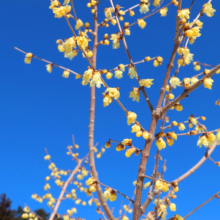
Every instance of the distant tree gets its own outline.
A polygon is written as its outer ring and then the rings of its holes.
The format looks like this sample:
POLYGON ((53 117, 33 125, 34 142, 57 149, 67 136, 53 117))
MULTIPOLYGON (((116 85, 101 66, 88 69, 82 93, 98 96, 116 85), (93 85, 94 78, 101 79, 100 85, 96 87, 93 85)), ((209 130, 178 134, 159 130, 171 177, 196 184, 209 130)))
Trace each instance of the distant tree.
POLYGON ((45 220, 49 218, 50 214, 51 213, 48 213, 42 208, 40 209, 35 210, 35 213, 39 216, 43 218, 45 220))
POLYGON ((2 194, 1 196, 0 194, 0 220, 14 220, 15 212, 14 210, 11 210, 11 205, 12 201, 8 198, 6 198, 6 194, 2 194))

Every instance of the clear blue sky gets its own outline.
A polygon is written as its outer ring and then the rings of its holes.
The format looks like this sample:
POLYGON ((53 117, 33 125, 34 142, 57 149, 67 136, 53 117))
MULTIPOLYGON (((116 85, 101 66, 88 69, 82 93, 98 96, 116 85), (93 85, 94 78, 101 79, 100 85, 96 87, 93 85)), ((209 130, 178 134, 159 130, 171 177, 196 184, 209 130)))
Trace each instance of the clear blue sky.
MULTIPOLYGON (((83 87, 72 74, 68 79, 61 77, 63 71, 54 67, 52 74, 46 72, 45 63, 35 59, 28 65, 24 64, 24 55, 14 50, 14 46, 71 69, 82 74, 86 70, 87 62, 79 55, 71 61, 65 58, 57 49, 56 40, 71 37, 71 33, 64 19, 55 19, 49 8, 49 1, 30 1, 26 0, 18 1, 11 1, 1 1, 0 14, 1 31, 0 38, 0 60, 1 70, 0 79, 1 83, 0 92, 1 113, 0 118, 1 127, 0 136, 1 153, 0 158, 0 193, 6 193, 13 202, 13 208, 26 204, 34 209, 43 207, 47 209, 46 203, 40 204, 31 199, 31 194, 36 193, 43 196, 44 177, 49 175, 48 164, 43 158, 45 154, 44 148, 47 148, 52 157, 53 162, 61 169, 70 169, 75 166, 66 153, 66 147, 72 144, 70 135, 74 134, 77 143, 80 147, 80 156, 84 156, 88 149, 89 91, 89 86, 83 87)), ((154 78, 154 85, 146 91, 155 107, 173 45, 176 8, 171 6, 166 17, 161 18, 158 14, 147 19, 147 26, 143 31, 137 26, 131 27, 131 37, 126 37, 133 61, 140 61, 146 56, 161 56, 165 59, 163 65, 157 68, 153 67, 152 63, 145 63, 136 67, 141 78, 154 78)), ((219 183, 220 168, 208 161, 191 176, 180 184, 180 190, 177 194, 177 213, 184 216, 202 202, 220 190, 219 183)), ((124 157, 124 152, 116 152, 114 144, 101 159, 97 160, 97 165, 100 181, 127 194, 131 198, 134 188, 131 183, 136 179, 140 156, 132 156, 128 159, 124 157)), ((102 147, 109 138, 120 141, 126 138, 132 138, 135 146, 143 148, 144 140, 130 133, 131 127, 127 125, 125 115, 115 101, 104 109, 102 101, 102 94, 105 88, 97 89, 96 104, 95 141, 99 143, 98 147, 102 147)), ((214 105, 215 100, 220 99, 220 75, 213 75, 214 83, 212 90, 206 89, 202 86, 181 102, 184 108, 182 112, 170 111, 168 115, 171 121, 175 120, 179 122, 187 120, 190 113, 198 116, 207 115, 206 127, 210 130, 220 127, 220 121, 219 117, 220 107, 214 105)), ((167 159, 167 171, 164 176, 166 180, 171 181, 185 172, 199 160, 205 154, 205 148, 196 147, 197 137, 180 137, 175 145, 167 148, 161 152, 163 159, 167 159)), ((190 48, 195 60, 214 65, 220 63, 219 56, 220 46, 219 42, 220 26, 220 1, 213 0, 213 6, 217 11, 212 19, 204 15, 201 19, 204 23, 202 34, 190 48)), ((137 85, 136 80, 131 80, 125 72, 122 80, 113 79, 108 82, 110 86, 120 87, 121 95, 120 99, 127 109, 138 114, 138 120, 147 129, 152 118, 142 95, 139 104, 128 98, 130 90, 137 85)), ((113 51, 110 46, 100 46, 98 53, 98 69, 113 68, 121 63, 128 64, 128 59, 121 43, 121 48, 113 51)), ((189 218, 194 220, 219 219, 218 207, 220 201, 214 200, 189 218)), ((91 21, 91 14, 84 1, 75 0, 76 11, 84 22, 91 21)), ((95 206, 90 207, 87 212, 79 206, 79 216, 88 219, 97 219, 98 215, 94 212, 95 206)), ((179 78, 190 77, 196 74, 192 64, 180 70, 179 78)), ((156 146, 154 142, 147 167, 146 174, 151 176, 154 163, 154 156, 156 152, 156 146)), ((195 1, 191 17, 194 18, 206 1, 195 1)), ((100 4, 99 22, 103 20, 104 16, 103 9, 110 6, 108 1, 103 0, 100 4)), ((122 0, 115 2, 127 8, 139 2, 122 0)), ((114 33, 118 28, 100 28, 100 40, 104 33, 114 33)), ((59 213, 63 213, 68 208, 74 207, 75 203, 69 203, 60 207, 59 213)), ((114 212, 116 216, 122 198, 118 196, 117 202, 109 205, 117 207, 114 212)), ((219 146, 214 152, 213 157, 216 161, 220 160, 220 151, 219 146)), ((55 197, 59 192, 58 187, 52 186, 55 197)), ((188 7, 192 0, 185 0, 183 6, 188 7)), ((181 94, 182 88, 175 90, 176 95, 181 94)), ((138 17, 133 18, 125 17, 130 23, 138 17)), ((140 17, 139 10, 135 9, 136 14, 140 17)), ((175 213, 169 213, 167 217, 172 217, 175 213)), ((164 0, 165 5, 170 1, 164 0)))

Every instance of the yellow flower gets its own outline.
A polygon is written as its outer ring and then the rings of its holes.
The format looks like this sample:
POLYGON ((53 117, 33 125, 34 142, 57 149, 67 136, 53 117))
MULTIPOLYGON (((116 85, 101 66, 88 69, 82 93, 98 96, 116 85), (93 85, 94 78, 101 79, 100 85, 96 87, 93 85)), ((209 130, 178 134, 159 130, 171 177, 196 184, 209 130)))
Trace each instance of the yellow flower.
POLYGON ((160 180, 157 180, 155 184, 155 188, 158 189, 162 190, 163 192, 167 192, 169 189, 168 185, 164 182, 160 180))
POLYGON ((142 19, 138 19, 138 24, 143 30, 145 28, 146 24, 146 22, 142 19))
POLYGON ((176 204, 172 203, 170 203, 169 206, 171 211, 176 211, 176 204))
POLYGON ((26 205, 23 210, 25 212, 29 212, 30 210, 26 205))
POLYGON ((135 101, 139 102, 140 97, 139 88, 133 88, 133 91, 130 92, 129 98, 132 98, 133 101, 135 101))
POLYGON ((129 126, 131 123, 135 123, 136 117, 137 119, 137 114, 133 112, 129 111, 127 114, 127 122, 129 126))
POLYGON ((174 140, 170 138, 166 138, 166 141, 169 146, 172 146, 174 144, 174 140))
POLYGON ((33 54, 31 53, 27 53, 25 57, 24 61, 26 64, 30 64, 31 63, 31 59, 33 56, 33 54))
POLYGON ((122 73, 124 73, 120 70, 116 70, 115 73, 115 78, 120 79, 123 77, 122 73))
POLYGON ((137 132, 136 135, 137 137, 141 137, 143 133, 141 130, 137 132))
POLYGON ((119 44, 120 36, 116 34, 112 34, 110 40, 112 40, 113 45, 113 49, 116 49, 120 47, 120 42, 119 44))
POLYGON ((61 4, 59 2, 58 0, 53 0, 52 2, 51 0, 51 4, 49 8, 49 9, 53 9, 61 4))
POLYGON ((47 66, 46 64, 46 69, 50 74, 52 71, 53 64, 52 66, 52 64, 48 64, 47 66))
POLYGON ((162 138, 158 138, 156 141, 156 144, 159 150, 161 150, 165 148, 166 147, 166 143, 165 142, 162 138))
POLYGON ((180 131, 185 130, 185 125, 183 123, 179 123, 178 126, 178 127, 180 131))
POLYGON ((175 140, 177 140, 177 134, 176 136, 175 132, 171 131, 173 132, 168 132, 167 135, 168 136, 174 139, 175 140))
POLYGON ((108 87, 105 92, 106 93, 108 93, 111 98, 118 99, 120 97, 120 93, 118 89, 116 88, 114 88, 108 87))
POLYGON ((170 78, 170 85, 174 88, 176 88, 176 86, 180 86, 181 82, 180 83, 180 79, 175 76, 174 76, 170 78))
POLYGON ((146 131, 144 131, 142 135, 144 139, 147 139, 145 140, 149 139, 149 133, 146 131))
POLYGON ((207 132, 206 136, 209 144, 210 147, 214 142, 216 138, 216 136, 211 132, 207 132))
POLYGON ((62 77, 67 78, 69 77, 70 72, 67 70, 65 70, 62 75, 62 77))
POLYGON ((135 67, 133 66, 129 68, 129 71, 128 76, 129 74, 131 79, 136 78, 137 80, 138 76, 138 75, 135 67))
POLYGON ((109 198, 110 201, 112 202, 116 200, 117 199, 117 195, 115 191, 113 190, 112 189, 111 194, 109 198))
POLYGON ((44 155, 44 160, 50 160, 51 156, 50 155, 46 155, 45 157, 44 155))
POLYGON ((191 85, 193 85, 199 81, 197 77, 192 77, 191 80, 191 85))
POLYGON ((156 68, 157 67, 162 64, 163 60, 163 58, 159 56, 157 58, 156 56, 156 60, 155 58, 153 64, 156 68))
POLYGON ((104 107, 108 106, 113 100, 108 93, 106 94, 104 94, 103 97, 103 103, 104 107))
POLYGON ((90 82, 90 87, 92 87, 96 85, 97 88, 100 88, 103 83, 102 81, 100 72, 96 71, 93 76, 92 80, 90 82))
POLYGON ((44 190, 46 190, 50 189, 50 185, 48 183, 44 186, 44 190))
POLYGON ((107 80, 108 79, 111 79, 113 75, 111 72, 107 72, 106 75, 107 80))
POLYGON ((70 2, 70 0, 65 0, 63 4, 64 5, 71 3, 70 2))
POLYGON ((211 91, 212 87, 212 83, 215 81, 210 78, 205 78, 204 81, 203 85, 205 86, 203 87, 210 89, 211 91))
POLYGON ((123 215, 122 220, 128 220, 130 219, 126 216, 124 216, 123 215))
POLYGON ((105 11, 105 16, 107 20, 110 20, 112 17, 112 13, 114 12, 113 8, 109 7, 111 8, 107 8, 103 11, 105 11))
POLYGON ((119 64, 118 67, 121 71, 125 71, 125 65, 123 64, 119 64))
POLYGON ((121 151, 125 149, 125 146, 121 144, 118 144, 116 147, 116 151, 121 151))
POLYGON ((186 20, 190 18, 189 14, 190 16, 190 12, 189 9, 183 9, 178 12, 178 16, 182 19, 186 19, 186 20))
POLYGON ((132 139, 125 139, 121 142, 122 144, 123 145, 132 146, 132 139))
POLYGON ((23 213, 21 217, 24 219, 30 218, 29 217, 29 215, 27 213, 23 213))
POLYGON ((84 25, 82 21, 83 20, 78 19, 76 22, 75 28, 76 30, 83 26, 84 25))
POLYGON ((77 44, 81 49, 85 50, 87 48, 89 39, 84 36, 83 32, 81 32, 82 35, 81 36, 77 36, 76 39, 77 44))
POLYGON ((71 10, 71 6, 69 5, 64 5, 66 6, 57 7, 52 9, 54 14, 55 14, 56 19, 57 18, 59 18, 63 17, 63 16, 68 14, 68 12, 69 14, 71 10))
POLYGON ((134 124, 132 127, 131 133, 132 131, 132 133, 140 131, 141 128, 138 124, 134 124))
POLYGON ((134 16, 135 14, 136 13, 132 10, 129 10, 129 14, 130 16, 134 16))
POLYGON ((207 136, 202 136, 198 138, 200 139, 197 141, 197 147, 198 145, 201 149, 202 145, 205 145, 203 146, 207 148, 209 145, 209 143, 206 137, 207 136))
POLYGON ((152 184, 150 183, 152 182, 148 182, 144 184, 144 189, 145 189, 152 184))
POLYGON ((151 82, 155 79, 143 79, 139 81, 140 86, 144 86, 148 88, 152 87, 150 86, 154 84, 151 82))
POLYGON ((209 17, 215 16, 214 15, 214 13, 216 10, 212 8, 212 4, 211 3, 207 3, 203 5, 203 11, 202 9, 203 13, 204 13, 209 17))
POLYGON ((109 140, 108 142, 106 142, 105 146, 106 148, 110 148, 111 144, 109 140))
POLYGON ((111 194, 109 189, 108 189, 104 191, 103 196, 106 201, 108 200, 111 195, 111 194))
POLYGON ((160 0, 154 0, 153 3, 154 6, 158 6, 160 4, 160 0))
POLYGON ((150 4, 147 4, 144 3, 140 4, 140 10, 139 10, 141 14, 146 14, 149 10, 149 8, 150 4))
POLYGON ((201 66, 199 65, 195 65, 194 68, 194 70, 199 71, 201 68, 201 66))
POLYGON ((184 220, 182 217, 176 214, 173 218, 173 220, 184 220))
POLYGON ((136 148, 133 147, 129 148, 127 151, 126 149, 125 155, 126 157, 130 157, 132 153, 134 153, 136 150, 136 148))
POLYGON ((159 13, 161 14, 161 17, 163 17, 167 15, 168 9, 169 8, 165 7, 161 9, 160 9, 159 13))

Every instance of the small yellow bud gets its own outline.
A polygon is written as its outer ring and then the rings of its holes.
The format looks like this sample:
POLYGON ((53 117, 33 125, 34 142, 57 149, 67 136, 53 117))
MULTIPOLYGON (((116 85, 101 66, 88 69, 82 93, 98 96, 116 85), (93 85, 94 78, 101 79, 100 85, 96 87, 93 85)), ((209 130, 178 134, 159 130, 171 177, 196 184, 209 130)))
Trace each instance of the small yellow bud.
POLYGON ((146 131, 144 131, 143 134, 143 138, 147 140, 148 138, 149 140, 149 133, 146 131))

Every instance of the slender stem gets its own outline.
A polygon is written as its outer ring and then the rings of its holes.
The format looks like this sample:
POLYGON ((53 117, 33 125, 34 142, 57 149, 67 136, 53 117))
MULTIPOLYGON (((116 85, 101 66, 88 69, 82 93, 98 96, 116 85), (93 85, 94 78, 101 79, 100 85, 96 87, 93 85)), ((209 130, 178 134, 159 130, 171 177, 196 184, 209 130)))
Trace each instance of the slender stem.
POLYGON ((212 199, 217 198, 218 198, 218 196, 220 193, 220 191, 218 192, 211 197, 196 208, 184 217, 183 219, 186 219, 187 218, 199 209, 206 204, 212 200, 212 199))
POLYGON ((98 182, 99 184, 104 186, 108 188, 110 188, 116 192, 121 195, 125 198, 129 200, 130 202, 134 203, 134 201, 130 198, 124 194, 117 190, 104 184, 100 182, 98 182))
MULTIPOLYGON (((96 170, 95 164, 94 149, 93 151, 94 143, 94 132, 95 112, 95 86, 92 86, 90 90, 90 111, 89 130, 89 160, 91 172, 93 177, 98 181, 98 174, 96 170)), ((96 69, 97 52, 98 32, 97 13, 97 4, 94 8, 96 12, 95 12, 93 17, 94 21, 94 33, 93 52, 93 62, 92 66, 96 69)), ((97 186, 97 192, 100 203, 109 220, 114 220, 114 217, 111 211, 102 194, 102 190, 100 185, 98 183, 97 186)))
POLYGON ((61 202, 63 198, 63 196, 66 191, 67 187, 73 178, 73 177, 78 171, 81 165, 81 164, 83 161, 87 156, 83 159, 78 160, 77 166, 75 168, 72 172, 71 174, 65 183, 60 194, 58 199, 57 200, 56 204, 51 215, 50 216, 49 220, 53 220, 57 212, 61 202))
MULTIPOLYGON (((33 56, 33 57, 47 63, 57 67, 61 69, 69 71, 69 72, 74 74, 75 75, 79 75, 79 74, 69 69, 62 66, 56 64, 47 60, 41 58, 34 55, 33 56)), ((14 47, 14 49, 20 51, 22 53, 26 54, 28 53, 16 47, 14 47)))

